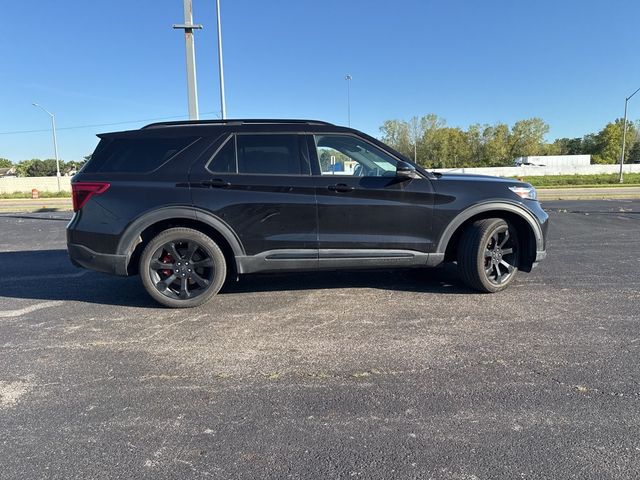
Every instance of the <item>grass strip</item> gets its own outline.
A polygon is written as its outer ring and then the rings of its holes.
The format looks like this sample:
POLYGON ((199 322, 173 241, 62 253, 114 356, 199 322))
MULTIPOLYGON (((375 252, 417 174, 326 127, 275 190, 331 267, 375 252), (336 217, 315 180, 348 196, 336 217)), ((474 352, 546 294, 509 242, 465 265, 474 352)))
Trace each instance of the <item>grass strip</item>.
MULTIPOLYGON (((43 191, 39 191, 38 198, 71 198, 71 192, 69 191, 53 192, 43 191)), ((0 199, 28 199, 32 198, 31 192, 13 192, 9 193, 0 193, 0 199)))
POLYGON ((629 173, 624 175, 624 185, 619 183, 619 174, 574 175, 556 175, 516 177, 536 187, 550 187, 565 188, 573 186, 597 188, 597 187, 630 186, 635 186, 640 185, 640 173, 629 173))

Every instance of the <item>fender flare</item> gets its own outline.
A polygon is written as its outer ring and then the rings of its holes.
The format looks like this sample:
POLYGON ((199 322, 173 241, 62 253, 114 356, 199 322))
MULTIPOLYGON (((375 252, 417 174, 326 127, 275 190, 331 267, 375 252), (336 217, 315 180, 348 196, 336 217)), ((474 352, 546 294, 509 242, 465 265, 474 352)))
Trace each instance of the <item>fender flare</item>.
POLYGON ((129 224, 121 235, 117 248, 117 253, 126 256, 126 262, 128 266, 132 254, 139 242, 137 240, 140 235, 145 229, 154 224, 165 220, 180 219, 196 221, 202 222, 215 230, 227 241, 232 250, 234 257, 243 256, 245 253, 239 238, 228 224, 218 217, 206 211, 188 206, 173 206, 171 207, 166 207, 144 213, 129 224))
POLYGON ((534 234, 536 245, 536 249, 540 251, 544 250, 544 243, 542 229, 534 215, 518 204, 502 201, 491 201, 474 205, 460 212, 447 226, 440 237, 437 247, 436 252, 444 255, 453 234, 465 221, 481 213, 492 211, 504 211, 515 214, 525 220, 531 228, 534 234))

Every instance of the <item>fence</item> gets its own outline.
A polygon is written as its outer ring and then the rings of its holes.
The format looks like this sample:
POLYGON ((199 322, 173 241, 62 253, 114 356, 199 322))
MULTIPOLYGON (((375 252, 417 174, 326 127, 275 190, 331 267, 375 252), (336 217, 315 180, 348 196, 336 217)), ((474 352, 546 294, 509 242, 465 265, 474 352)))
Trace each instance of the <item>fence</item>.
MULTIPOLYGON (((34 188, 39 191, 56 192, 58 191, 58 184, 56 176, 50 177, 4 177, 0 178, 0 193, 29 192, 34 188)), ((71 191, 71 177, 62 176, 64 177, 60 177, 60 189, 63 191, 71 191)))

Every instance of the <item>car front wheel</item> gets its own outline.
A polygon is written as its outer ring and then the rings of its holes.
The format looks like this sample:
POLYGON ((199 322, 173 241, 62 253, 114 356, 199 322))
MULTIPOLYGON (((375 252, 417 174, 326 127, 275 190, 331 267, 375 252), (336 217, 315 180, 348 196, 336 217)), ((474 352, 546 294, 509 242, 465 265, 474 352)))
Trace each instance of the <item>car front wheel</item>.
POLYGON ((457 263, 461 278, 469 287, 482 292, 493 293, 503 290, 514 281, 517 273, 518 257, 519 253, 517 233, 514 227, 503 219, 497 218, 491 218, 476 221, 464 232, 458 247, 457 263))
POLYGON ((163 305, 174 308, 186 308, 198 306, 206 302, 220 290, 226 278, 226 264, 224 256, 220 248, 210 237, 199 231, 187 228, 171 228, 160 233, 149 242, 143 251, 140 259, 139 270, 143 285, 150 296, 163 305))

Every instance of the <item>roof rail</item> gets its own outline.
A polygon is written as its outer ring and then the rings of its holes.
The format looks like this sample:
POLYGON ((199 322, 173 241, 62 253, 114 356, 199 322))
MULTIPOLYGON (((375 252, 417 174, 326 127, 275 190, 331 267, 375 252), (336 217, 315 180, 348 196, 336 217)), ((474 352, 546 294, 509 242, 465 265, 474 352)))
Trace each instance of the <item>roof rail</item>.
POLYGON ((177 121, 159 122, 146 125, 142 129, 156 128, 172 126, 186 126, 209 125, 232 125, 255 124, 300 124, 333 126, 333 124, 327 122, 314 120, 286 119, 228 119, 224 120, 191 120, 177 121))

